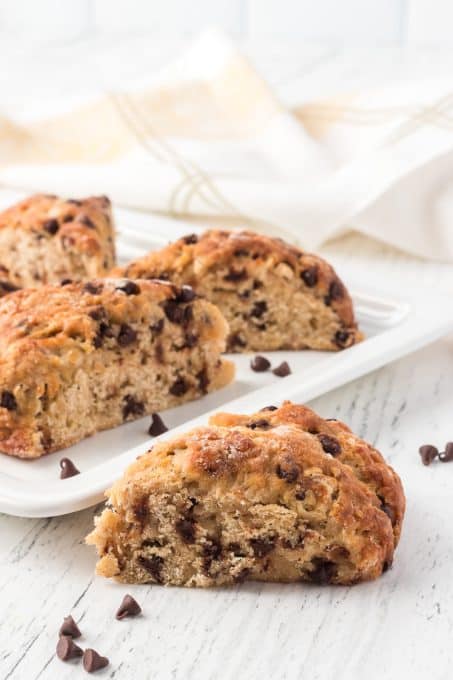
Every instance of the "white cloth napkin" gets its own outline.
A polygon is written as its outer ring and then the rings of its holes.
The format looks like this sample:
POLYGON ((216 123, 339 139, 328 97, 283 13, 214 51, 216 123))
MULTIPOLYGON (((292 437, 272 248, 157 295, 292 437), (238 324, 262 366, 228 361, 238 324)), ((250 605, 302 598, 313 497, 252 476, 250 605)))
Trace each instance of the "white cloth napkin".
POLYGON ((317 249, 324 241, 351 228, 425 258, 453 260, 453 85, 449 82, 417 82, 380 91, 354 93, 285 110, 270 89, 229 39, 214 30, 202 36, 179 60, 138 88, 120 92, 105 92, 74 110, 25 123, 0 118, 0 181, 4 186, 74 195, 106 193, 121 205, 198 220, 214 225, 233 224, 276 233, 299 242, 304 248, 317 249))

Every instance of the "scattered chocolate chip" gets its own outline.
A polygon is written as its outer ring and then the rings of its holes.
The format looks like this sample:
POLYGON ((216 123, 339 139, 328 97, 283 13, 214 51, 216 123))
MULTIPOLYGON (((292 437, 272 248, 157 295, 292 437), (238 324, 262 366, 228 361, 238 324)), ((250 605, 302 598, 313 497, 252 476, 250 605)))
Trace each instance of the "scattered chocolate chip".
POLYGON ((154 334, 158 335, 162 332, 164 325, 164 320, 165 319, 161 318, 159 320, 154 323, 150 325, 150 329, 154 334))
POLYGON ((96 321, 100 321, 100 320, 105 318, 106 316, 106 311, 104 307, 100 305, 99 305, 88 311, 88 315, 89 317, 96 321))
POLYGON ((442 462, 449 462, 453 461, 453 442, 448 442, 445 447, 445 451, 440 453, 439 454, 439 460, 442 462))
POLYGON ((327 296, 325 296, 324 301, 326 305, 330 305, 332 301, 337 300, 342 298, 344 294, 344 288, 342 283, 337 279, 331 282, 327 296))
POLYGON ((61 470, 60 475, 60 479, 64 479, 72 477, 81 473, 70 459, 65 457, 60 460, 60 466, 61 470))
POLYGON ((267 302, 265 301, 259 301, 255 302, 251 311, 250 312, 250 316, 253 317, 257 318, 261 318, 263 315, 267 310, 267 302))
POLYGON ((217 560, 221 557, 222 549, 221 544, 214 538, 210 540, 209 538, 210 542, 203 545, 202 552, 203 559, 202 564, 203 571, 207 574, 209 571, 213 561, 217 560))
POLYGON ((59 228, 59 222, 55 219, 50 219, 46 221, 45 221, 43 225, 43 229, 49 233, 49 234, 54 235, 58 232, 59 228))
POLYGON ((350 333, 347 331, 343 330, 339 330, 335 333, 334 338, 334 342, 338 347, 343 348, 347 343, 350 337, 350 333))
POLYGON ((172 299, 164 301, 163 308, 166 316, 170 322, 177 324, 181 324, 183 320, 184 312, 184 308, 180 307, 177 301, 172 299))
POLYGON ((206 367, 204 367, 195 375, 198 381, 199 390, 205 394, 207 393, 210 382, 208 375, 208 373, 206 367))
POLYGON ((277 464, 276 469, 276 473, 279 478, 284 480, 288 483, 293 483, 298 479, 299 473, 299 469, 297 465, 292 461, 282 461, 282 463, 277 464))
POLYGON ((184 343, 184 348, 192 348, 196 345, 198 341, 198 337, 195 333, 189 332, 185 334, 184 343))
POLYGON ((197 297, 195 292, 191 286, 187 285, 183 285, 179 291, 176 296, 176 301, 180 303, 185 303, 193 301, 197 297))
POLYGON ((233 334, 231 335, 230 335, 228 340, 228 344, 231 349, 233 349, 236 347, 245 347, 247 343, 246 342, 239 334, 233 334))
POLYGON ((296 500, 297 500, 301 501, 305 499, 306 495, 306 490, 302 488, 301 488, 296 491, 295 496, 296 500))
POLYGON ((237 269, 231 268, 227 274, 223 277, 225 281, 233 282, 237 282, 247 280, 248 276, 247 272, 244 267, 243 269, 237 269))
POLYGON ((0 283, 0 287, 1 291, 6 292, 4 293, 14 292, 20 289, 19 287, 6 280, 1 280, 0 283))
POLYGON ((317 284, 318 280, 318 267, 315 265, 306 269, 301 272, 300 276, 304 282, 308 287, 313 287, 317 284))
POLYGON ((289 364, 285 361, 279 365, 279 366, 272 370, 273 374, 279 377, 285 377, 291 374, 291 370, 289 364))
POLYGON ((195 542, 195 526, 193 520, 187 519, 178 519, 175 524, 175 528, 177 532, 181 537, 183 541, 189 544, 195 542))
POLYGON ((266 537, 262 538, 254 538, 250 540, 250 544, 254 553, 254 556, 261 558, 267 555, 274 550, 275 546, 275 538, 271 537, 266 537))
POLYGON ((162 578, 161 574, 164 562, 164 559, 160 556, 156 555, 152 555, 149 557, 139 556, 137 560, 140 566, 148 572, 157 583, 162 583, 162 578))
POLYGON ((257 354, 251 361, 250 365, 252 370, 256 372, 262 372, 266 371, 270 368, 271 364, 269 360, 263 356, 257 354))
POLYGON ((17 401, 13 393, 9 391, 5 390, 1 392, 0 401, 0 407, 7 409, 9 411, 13 411, 17 410, 18 406, 17 401))
POLYGON ((80 657, 83 655, 83 650, 79 646, 74 643, 72 637, 62 635, 59 639, 56 648, 56 653, 59 659, 63 661, 68 661, 68 660, 80 657))
POLYGON ((83 665, 85 670, 89 673, 95 672, 105 667, 109 664, 108 658, 100 655, 94 650, 87 648, 83 654, 83 665))
POLYGON ((125 347, 131 344, 136 341, 137 337, 137 333, 132 327, 127 324, 121 324, 119 332, 117 339, 118 345, 121 347, 125 347))
POLYGON ((332 455, 332 456, 336 456, 341 453, 341 447, 337 439, 331 436, 324 434, 319 434, 318 439, 322 447, 325 452, 332 455))
POLYGON ((101 293, 103 289, 103 285, 100 283, 97 284, 92 282, 87 282, 83 287, 83 291, 94 295, 97 294, 101 293))
POLYGON ((153 413, 151 417, 152 421, 150 426, 148 430, 148 435, 155 437, 160 435, 168 431, 168 426, 167 428, 162 419, 158 413, 153 413))
POLYGON ((135 416, 139 416, 143 415, 145 410, 144 403, 135 399, 132 395, 126 395, 124 398, 123 415, 123 419, 126 420, 130 415, 135 416))
POLYGON ((140 606, 134 598, 130 595, 126 594, 123 599, 121 604, 116 613, 116 619, 121 620, 127 617, 133 617, 139 615, 142 611, 140 606))
POLYGON ((330 583, 335 576, 337 572, 337 568, 335 563, 325 559, 321 558, 312 559, 313 570, 309 574, 312 581, 318 584, 326 584, 330 583))
POLYGON ((388 561, 383 562, 382 573, 384 573, 388 571, 391 567, 391 563, 388 561))
POLYGON ((198 238, 197 234, 193 234, 195 233, 187 235, 181 238, 186 245, 192 245, 197 243, 198 242, 198 238))
POLYGON ((257 290, 263 287, 263 282, 259 280, 255 279, 253 282, 253 289, 256 290, 257 290))
POLYGON ((268 420, 263 419, 259 419, 259 420, 254 421, 249 424, 246 425, 246 427, 253 430, 258 429, 269 429, 272 427, 268 420))
POLYGON ((175 380, 175 381, 171 386, 169 390, 170 393, 174 396, 182 396, 188 391, 189 387, 184 379, 185 378, 179 378, 175 380))
POLYGON ((429 445, 424 445, 419 448, 419 453, 421 457, 423 465, 429 466, 439 454, 438 450, 435 446, 429 445))
POLYGON ((122 282, 115 287, 115 291, 116 290, 124 292, 127 296, 134 295, 138 295, 141 291, 139 285, 133 281, 129 280, 125 280, 127 281, 122 282))
POLYGON ((61 280, 60 283, 61 286, 65 286, 71 284, 73 282, 72 279, 68 278, 65 278, 61 280))
POLYGON ((68 636, 74 639, 81 637, 81 632, 76 623, 71 615, 65 617, 61 626, 59 630, 59 635, 68 636))
POLYGON ((271 406, 262 407, 264 408, 260 409, 261 412, 266 411, 273 411, 278 410, 278 407, 273 405, 269 405, 271 406))
POLYGON ((87 216, 83 215, 78 218, 78 222, 79 222, 92 229, 95 229, 95 225, 91 219, 87 216))

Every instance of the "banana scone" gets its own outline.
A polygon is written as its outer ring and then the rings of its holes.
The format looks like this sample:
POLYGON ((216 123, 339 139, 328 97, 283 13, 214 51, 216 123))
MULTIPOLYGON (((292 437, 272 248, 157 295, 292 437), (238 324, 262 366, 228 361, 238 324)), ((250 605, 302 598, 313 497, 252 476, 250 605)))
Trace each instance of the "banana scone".
POLYGON ((100 557, 97 567, 98 574, 128 583, 156 583, 186 586, 208 586, 229 584, 244 580, 349 584, 376 578, 391 565, 403 518, 405 502, 401 481, 377 451, 358 438, 343 424, 322 419, 306 407, 285 403, 281 409, 268 408, 251 416, 216 415, 209 425, 161 442, 130 466, 109 492, 108 506, 96 521, 95 528, 86 541, 95 545, 100 557))
POLYGON ((0 213, 0 278, 17 287, 36 287, 43 284, 56 283, 68 278, 77 280, 105 275, 115 264, 114 232, 110 201, 105 196, 66 200, 53 195, 38 194, 28 198, 0 213))
POLYGON ((198 397, 231 381, 235 372, 232 363, 221 358, 227 334, 227 324, 218 309, 209 302, 197 297, 190 287, 179 288, 163 281, 136 281, 125 279, 97 279, 89 281, 19 291, 0 300, 0 452, 25 458, 33 458, 66 447, 91 434, 198 397))
POLYGON ((212 230, 200 236, 192 235, 182 238, 159 251, 153 252, 116 271, 116 274, 138 278, 157 278, 168 279, 179 285, 188 284, 220 308, 230 325, 228 350, 234 352, 297 349, 339 350, 348 347, 361 339, 354 316, 353 306, 349 293, 330 265, 318 256, 306 253, 278 239, 250 232, 235 232, 212 230))

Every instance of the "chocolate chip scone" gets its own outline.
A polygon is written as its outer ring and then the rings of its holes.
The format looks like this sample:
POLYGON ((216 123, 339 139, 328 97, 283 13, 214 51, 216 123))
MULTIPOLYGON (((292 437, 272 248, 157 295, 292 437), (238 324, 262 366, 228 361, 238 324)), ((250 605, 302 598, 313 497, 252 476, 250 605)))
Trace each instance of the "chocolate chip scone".
MULTIPOLYGON (((105 275, 115 264, 114 232, 110 201, 107 197, 92 197, 80 200, 76 199, 65 200, 53 195, 38 194, 28 198, 0 213, 0 279, 18 287, 34 287, 48 283, 58 283, 62 280, 92 278, 105 275)), ((6 292, 2 285, 0 289, 1 296, 6 292)))
POLYGON ((87 538, 88 543, 96 545, 100 558, 96 569, 99 574, 129 583, 156 583, 189 586, 208 586, 229 584, 245 580, 350 584, 378 577, 391 565, 403 517, 405 502, 400 480, 378 452, 352 434, 345 425, 324 420, 305 407, 287 403, 279 410, 266 409, 251 416, 216 415, 209 425, 158 443, 131 466, 109 492, 108 506, 97 520, 95 529, 87 538))
POLYGON ((292 349, 338 350, 348 347, 361 339, 354 316, 353 306, 349 293, 330 265, 318 256, 306 253, 278 239, 250 232, 232 232, 211 230, 200 236, 192 235, 182 238, 159 251, 153 252, 121 269, 115 274, 140 278, 157 278, 168 279, 179 285, 187 283, 220 308, 230 325, 228 349, 235 352, 292 349))
POLYGON ((201 396, 230 382, 234 373, 233 365, 219 356, 225 347, 227 324, 218 309, 210 303, 197 297, 190 287, 179 288, 163 281, 136 281, 124 279, 98 279, 87 282, 22 290, 0 300, 0 451, 23 458, 33 458, 68 446, 94 433, 201 396))

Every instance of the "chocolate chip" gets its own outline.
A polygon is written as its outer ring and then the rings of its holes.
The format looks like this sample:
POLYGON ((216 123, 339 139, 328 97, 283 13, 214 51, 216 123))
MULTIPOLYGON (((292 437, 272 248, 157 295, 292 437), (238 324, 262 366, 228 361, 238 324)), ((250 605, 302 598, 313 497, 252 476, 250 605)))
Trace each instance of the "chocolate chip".
POLYGON ((279 365, 279 366, 272 370, 273 374, 279 377, 285 377, 291 374, 291 370, 289 364, 285 361, 279 365))
POLYGON ((152 555, 149 557, 139 556, 137 560, 140 566, 148 572, 157 583, 162 583, 162 578, 161 574, 164 563, 164 559, 160 556, 156 555, 152 555))
POLYGON ((0 283, 0 290, 5 293, 14 292, 20 289, 19 287, 6 280, 1 280, 0 283))
POLYGON ((135 416, 139 416, 143 415, 145 410, 144 403, 135 399, 132 395, 126 395, 124 398, 123 415, 123 419, 126 420, 130 415, 135 416))
POLYGON ((179 378, 175 380, 175 381, 171 386, 169 390, 170 393, 174 396, 182 396, 188 391, 189 387, 184 379, 185 378, 179 378))
POLYGON ((263 287, 263 282, 255 279, 253 282, 253 289, 255 290, 259 289, 263 287))
POLYGON ((150 325, 150 329, 154 334, 158 335, 162 332, 164 325, 164 320, 165 319, 161 318, 159 320, 154 323, 150 325))
POLYGON ((138 295, 141 291, 139 285, 133 281, 128 280, 123 282, 122 282, 115 287, 115 291, 116 290, 123 292, 128 296, 133 295, 138 295))
POLYGON ((259 420, 254 421, 249 424, 246 425, 246 427, 253 430, 258 429, 269 429, 272 427, 268 420, 263 419, 259 419, 259 420))
POLYGON ((379 497, 381 501, 381 509, 389 518, 391 522, 392 526, 394 526, 396 521, 396 518, 394 508, 379 497))
POLYGON ((311 563, 312 563, 313 568, 309 575, 312 581, 318 584, 326 584, 330 583, 335 576, 337 572, 337 568, 335 563, 329 560, 321 558, 313 558, 311 563))
POLYGON ((267 311, 267 302, 265 301, 257 301, 259 302, 255 302, 250 314, 251 317, 260 318, 264 315, 263 314, 267 311))
POLYGON ((251 361, 250 366, 253 371, 258 372, 262 372, 266 371, 270 368, 271 364, 269 360, 263 356, 257 354, 251 361))
POLYGON ((350 333, 347 331, 343 330, 339 330, 335 333, 334 338, 334 342, 338 347, 343 348, 347 343, 350 337, 350 333))
POLYGON ((198 238, 197 234, 193 234, 195 233, 187 235, 181 238, 186 245, 192 245, 197 243, 198 242, 198 238))
POLYGON ((60 466, 61 470, 60 475, 60 479, 64 479, 72 477, 81 473, 70 459, 65 457, 60 460, 60 466))
POLYGON ((17 401, 13 393, 9 391, 5 390, 1 392, 0 401, 0 407, 7 409, 9 411, 13 411, 17 410, 18 406, 17 401))
POLYGON ((163 307, 165 314, 170 322, 177 324, 181 324, 183 320, 184 314, 184 308, 180 307, 176 300, 166 300, 163 307))
POLYGON ((45 221, 43 225, 43 229, 49 233, 49 234, 54 235, 58 232, 59 228, 59 222, 55 219, 50 219, 46 221, 45 221))
POLYGON ((189 544, 195 542, 195 526, 193 520, 183 519, 178 519, 175 524, 175 528, 177 532, 183 540, 185 542, 189 544))
POLYGON ((105 667, 110 663, 107 657, 104 657, 98 654, 95 650, 88 648, 83 654, 83 664, 84 668, 88 673, 92 673, 105 667))
POLYGON ((132 327, 127 324, 121 324, 119 332, 117 339, 118 345, 121 347, 125 347, 131 344, 136 341, 137 337, 137 333, 132 327))
POLYGON ((89 317, 96 321, 100 321, 100 320, 105 318, 106 316, 106 311, 104 307, 100 305, 99 305, 88 311, 88 315, 89 317))
POLYGON ((297 500, 301 501, 305 499, 306 495, 306 490, 302 488, 301 488, 296 491, 295 496, 296 500, 297 500))
POLYGON ((59 630, 59 635, 68 636, 75 639, 79 638, 81 636, 81 632, 76 623, 71 615, 65 617, 61 626, 59 630))
POLYGON ((423 465, 429 466, 439 454, 438 450, 435 446, 429 445, 424 445, 419 448, 419 453, 421 457, 423 465))
POLYGON ((95 229, 95 225, 91 219, 87 216, 80 216, 77 221, 92 229, 95 229))
POLYGON ((336 456, 341 453, 341 447, 337 439, 331 436, 324 434, 319 434, 318 439, 322 447, 325 452, 332 455, 332 456, 336 456))
POLYGON ((195 292, 191 286, 187 285, 183 285, 179 291, 176 296, 176 301, 181 303, 185 303, 193 301, 197 297, 195 292))
POLYGON ((264 408, 260 409, 261 412, 266 411, 274 411, 278 410, 278 407, 273 405, 269 405, 271 406, 262 407, 264 408))
POLYGON ((59 659, 65 661, 76 658, 83 656, 83 650, 77 645, 73 641, 71 637, 65 636, 61 636, 58 641, 56 648, 56 653, 59 659))
POLYGON ((330 305, 332 301, 337 300, 342 298, 344 294, 344 286, 337 278, 330 283, 328 294, 324 299, 325 305, 330 305))
POLYGON ((71 284, 73 282, 72 279, 68 278, 65 278, 61 280, 60 283, 61 286, 65 286, 71 284))
POLYGON ((142 497, 138 502, 134 504, 133 508, 133 512, 135 517, 139 522, 144 523, 148 519, 149 515, 149 510, 148 497, 142 497))
POLYGON ((205 367, 199 371, 196 375, 197 381, 198 379, 198 384, 199 388, 204 394, 207 393, 210 382, 208 375, 208 373, 206 367, 205 367))
POLYGON ((299 473, 299 469, 297 465, 292 461, 282 461, 282 463, 277 464, 276 469, 276 473, 279 478, 282 479, 288 483, 293 483, 298 479, 299 473))
POLYGON ((306 269, 301 272, 300 276, 304 282, 308 287, 313 287, 317 284, 318 280, 318 267, 315 265, 306 269))
POLYGON ((212 564, 212 562, 217 560, 221 557, 222 549, 221 544, 214 538, 209 540, 211 541, 203 546, 202 551, 203 560, 202 564, 203 572, 208 573, 212 564))
POLYGON ((439 460, 442 462, 449 462, 453 461, 453 442, 448 442, 445 447, 445 451, 440 453, 439 454, 439 460))
POLYGON ((238 347, 244 348, 247 344, 245 340, 238 334, 234 334, 230 335, 228 340, 228 344, 231 349, 238 347))
POLYGON ((237 282, 245 280, 248 278, 247 272, 244 268, 239 270, 237 269, 231 268, 227 274, 223 277, 225 281, 233 282, 237 282))
POLYGON ((262 538, 254 538, 250 540, 250 544, 254 553, 254 556, 261 558, 267 555, 274 550, 275 546, 275 538, 271 537, 266 537, 262 538))
POLYGON ((127 617, 133 617, 139 615, 142 611, 140 606, 134 598, 130 595, 126 594, 123 599, 119 608, 116 613, 116 619, 121 620, 127 617))
POLYGON ((100 283, 97 284, 92 282, 86 282, 83 287, 83 291, 94 295, 97 294, 101 293, 103 289, 103 285, 100 283))
POLYGON ((197 344, 198 340, 198 336, 194 333, 189 332, 185 334, 184 343, 184 348, 192 348, 197 344))
POLYGON ((152 421, 150 426, 148 430, 148 435, 155 437, 160 435, 168 431, 168 426, 167 428, 162 419, 158 413, 153 413, 151 417, 152 421))

